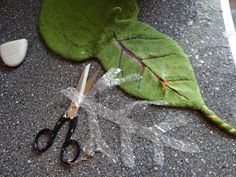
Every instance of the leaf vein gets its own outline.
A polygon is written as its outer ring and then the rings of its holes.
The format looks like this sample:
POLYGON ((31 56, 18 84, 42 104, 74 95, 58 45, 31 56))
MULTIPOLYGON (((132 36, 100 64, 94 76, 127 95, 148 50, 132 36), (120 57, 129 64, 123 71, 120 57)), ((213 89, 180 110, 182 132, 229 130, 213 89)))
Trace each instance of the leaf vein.
MULTIPOLYGON (((182 94, 177 90, 168 85, 168 83, 178 82, 189 81, 185 79, 177 80, 166 80, 161 77, 157 74, 147 65, 142 61, 145 60, 139 57, 134 53, 126 47, 125 46, 122 42, 121 40, 117 39, 116 35, 117 34, 113 33, 115 38, 119 45, 121 50, 121 53, 119 59, 120 61, 122 53, 124 52, 131 58, 140 64, 141 68, 141 74, 143 74, 145 68, 149 70, 157 79, 158 80, 162 83, 163 91, 163 96, 165 96, 166 92, 166 87, 168 88, 176 94, 180 96, 182 99, 187 100, 188 100, 188 98, 182 94)), ((164 56, 164 57, 167 56, 173 55, 173 53, 161 56, 160 57, 160 58, 164 56)), ((148 57, 144 59, 153 59, 148 57)), ((119 60, 119 64, 120 66, 120 62, 119 60)))

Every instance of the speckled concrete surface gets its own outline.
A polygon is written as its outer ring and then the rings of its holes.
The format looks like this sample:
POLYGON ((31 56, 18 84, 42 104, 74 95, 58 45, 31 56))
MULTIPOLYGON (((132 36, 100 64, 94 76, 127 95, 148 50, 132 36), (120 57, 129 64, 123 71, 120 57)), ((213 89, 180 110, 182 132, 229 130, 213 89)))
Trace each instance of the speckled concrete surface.
MULTIPOLYGON (((160 177, 185 176, 223 176, 232 177, 236 176, 236 139, 225 134, 206 122, 200 114, 194 111, 171 109, 149 106, 144 109, 135 109, 131 117, 143 125, 149 126, 174 116, 183 116, 189 119, 188 126, 182 127, 166 134, 179 139, 195 142, 201 147, 201 153, 195 154, 188 154, 165 146, 165 161, 163 167, 155 166, 152 159, 153 151, 150 141, 134 136, 133 140, 136 159, 136 167, 132 169, 125 167, 121 161, 116 164, 109 163, 106 156, 98 155, 90 162, 70 168, 65 168, 60 164, 59 153, 66 127, 61 131, 53 147, 40 157, 31 152, 33 138, 41 128, 53 126, 58 117, 67 108, 69 101, 58 92, 63 88, 75 85, 82 69, 88 62, 80 63, 70 62, 52 53, 44 44, 37 31, 37 27, 40 7, 40 1, 26 0, 17 1, 11 0, 0 0, 0 43, 25 37, 29 42, 29 47, 27 55, 23 64, 16 68, 9 68, 0 63, 0 166, 0 176, 108 176, 122 176, 126 177, 137 176, 156 176, 160 177)), ((217 114, 236 125, 236 97, 236 76, 235 67, 226 38, 224 36, 224 30, 219 1, 215 0, 208 1, 204 0, 141 0, 140 4, 141 8, 140 18, 156 28, 176 39, 186 52, 190 59, 203 95, 207 103, 217 114)), ((100 124, 103 137, 116 153, 120 153, 119 132, 119 127, 100 118, 100 124)), ((135 99, 128 96, 117 88, 113 88, 102 95, 100 99, 104 104, 113 108, 120 108, 123 104, 135 99)), ((83 141, 87 135, 88 129, 86 122, 86 113, 81 111, 81 119, 76 132, 78 141, 83 141)), ((95 67, 99 64, 96 60, 92 60, 92 66, 95 67)))

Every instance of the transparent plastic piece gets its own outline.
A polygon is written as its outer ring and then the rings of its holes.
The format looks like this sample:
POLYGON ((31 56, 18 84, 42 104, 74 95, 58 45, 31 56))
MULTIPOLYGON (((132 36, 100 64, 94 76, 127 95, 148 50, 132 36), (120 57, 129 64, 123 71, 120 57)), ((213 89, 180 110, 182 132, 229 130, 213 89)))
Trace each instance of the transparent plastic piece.
POLYGON ((101 152, 108 156, 112 161, 112 162, 116 163, 118 160, 118 158, 117 157, 106 143, 102 137, 101 134, 97 118, 97 114, 92 110, 91 110, 88 112, 89 114, 88 118, 89 124, 90 133, 89 131, 90 138, 89 139, 85 144, 83 148, 84 152, 92 156, 93 156, 94 152, 101 152))
POLYGON ((103 75, 95 84, 96 91, 99 93, 102 93, 105 89, 116 85, 120 85, 126 82, 138 80, 142 79, 140 74, 132 74, 125 77, 120 78, 116 78, 116 77, 121 71, 121 69, 119 68, 111 68, 108 72, 103 75))
MULTIPOLYGON (((89 138, 83 147, 84 152, 85 152, 89 155, 93 156, 95 152, 101 152, 105 154, 114 163, 118 161, 118 158, 106 143, 102 137, 99 126, 97 116, 114 123, 119 125, 121 132, 121 158, 124 164, 132 169, 135 165, 135 156, 133 150, 133 145, 131 139, 133 133, 141 137, 146 138, 153 142, 154 155, 153 159, 156 165, 163 165, 164 161, 164 148, 165 146, 177 149, 184 152, 195 153, 200 152, 198 145, 194 143, 176 139, 165 135, 168 132, 176 128, 187 125, 187 120, 181 117, 169 119, 154 125, 150 127, 143 126, 137 122, 132 120, 128 117, 132 112, 134 107, 139 104, 140 105, 147 105, 151 104, 158 105, 165 105, 165 102, 157 102, 139 101, 133 102, 128 105, 124 108, 119 110, 112 110, 106 107, 100 103, 95 101, 94 95, 101 93, 106 89, 115 85, 121 84, 127 82, 140 79, 140 76, 135 74, 127 76, 123 78, 116 78, 116 75, 122 71, 118 68, 112 68, 99 79, 94 85, 91 92, 85 97, 80 105, 88 112, 89 132, 89 138)), ((68 88, 63 90, 62 89, 62 93, 70 99, 79 99, 79 93, 73 88, 68 88)))
POLYGON ((80 96, 81 96, 77 90, 78 89, 71 87, 67 87, 69 88, 63 89, 62 88, 61 93, 68 98, 73 101, 80 100, 80 96))

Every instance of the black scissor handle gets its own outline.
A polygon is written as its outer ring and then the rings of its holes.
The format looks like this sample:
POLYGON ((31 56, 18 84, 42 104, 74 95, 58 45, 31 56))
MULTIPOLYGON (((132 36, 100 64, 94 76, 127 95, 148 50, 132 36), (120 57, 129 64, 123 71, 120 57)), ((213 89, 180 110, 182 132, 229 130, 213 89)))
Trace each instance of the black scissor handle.
POLYGON ((52 146, 53 142, 52 138, 53 136, 53 130, 46 128, 41 130, 40 130, 36 136, 34 142, 34 149, 40 153, 42 153, 46 151, 46 150, 52 146), (47 140, 46 145, 42 146, 40 146, 39 141, 40 137, 43 137, 41 136, 46 136, 44 137, 48 139, 47 140))
POLYGON ((42 153, 46 151, 47 149, 51 147, 58 132, 63 125, 68 119, 69 118, 66 118, 64 114, 59 118, 59 119, 56 124, 53 130, 47 128, 40 130, 36 136, 34 141, 34 145, 33 145, 35 150, 40 153, 42 153), (40 137, 43 137, 41 136, 46 136, 44 137, 48 139, 47 140, 46 145, 45 144, 42 148, 42 146, 40 146, 39 141, 40 137))
POLYGON ((75 161, 76 162, 80 155, 80 150, 81 152, 80 146, 77 141, 76 141, 72 139, 71 138, 74 132, 77 125, 78 117, 79 116, 75 116, 75 117, 71 119, 65 116, 67 115, 65 114, 61 116, 61 117, 57 122, 53 130, 46 128, 39 131, 35 138, 34 143, 34 148, 37 152, 42 153, 46 151, 47 149, 51 147, 58 132, 65 122, 69 121, 69 128, 67 133, 66 138, 62 146, 61 152, 60 155, 61 159, 64 163, 68 165, 72 165, 75 161), (72 154, 75 154, 73 159, 71 161, 68 157, 68 149, 70 145, 74 149, 74 153, 72 154), (44 140, 46 137, 47 139, 47 140, 44 146, 40 146, 39 139, 43 136, 45 136, 44 140))
POLYGON ((61 155, 61 159, 65 164, 69 165, 73 164, 78 159, 80 155, 80 146, 77 141, 73 140, 74 139, 70 139, 66 141, 65 141, 62 147, 60 157, 61 155), (68 152, 67 148, 70 146, 73 146, 74 150, 75 148, 74 158, 71 160, 68 159, 68 152))
POLYGON ((77 141, 76 141, 72 139, 71 138, 76 128, 78 119, 78 116, 76 116, 72 119, 70 119, 69 127, 65 141, 63 144, 61 151, 61 160, 65 163, 69 165, 73 164, 79 157, 80 155, 80 150, 81 152, 80 146, 77 141), (73 147, 74 150, 75 148, 75 152, 72 154, 75 154, 73 159, 71 160, 68 159, 68 150, 67 150, 69 146, 73 147))

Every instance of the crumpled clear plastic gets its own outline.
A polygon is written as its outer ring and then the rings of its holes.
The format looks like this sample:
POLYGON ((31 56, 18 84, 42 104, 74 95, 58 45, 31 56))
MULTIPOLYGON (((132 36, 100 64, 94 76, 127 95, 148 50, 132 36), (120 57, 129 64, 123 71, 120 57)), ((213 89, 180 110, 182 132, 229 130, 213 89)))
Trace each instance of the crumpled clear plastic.
POLYGON ((116 77, 121 71, 121 69, 119 68, 112 68, 106 73, 96 82, 94 87, 98 93, 101 93, 106 89, 110 87, 112 87, 116 85, 121 85, 123 83, 131 81, 140 80, 141 78, 142 77, 138 74, 132 74, 125 77, 120 78, 116 78, 116 77))
MULTIPOLYGON (((150 104, 159 105, 165 105, 165 102, 157 102, 139 101, 133 102, 126 106, 125 108, 117 110, 112 110, 106 107, 100 103, 95 101, 94 95, 102 93, 107 88, 127 82, 141 79, 140 75, 136 74, 130 75, 123 78, 116 78, 117 74, 122 71, 118 68, 112 68, 99 79, 94 85, 90 93, 85 97, 80 105, 82 107, 88 112, 89 132, 89 138, 86 142, 83 147, 84 152, 89 155, 93 156, 95 152, 101 152, 108 156, 110 160, 114 163, 118 161, 118 158, 106 143, 104 139, 102 138, 98 122, 97 116, 101 117, 107 120, 117 124, 120 126, 121 153, 121 158, 124 164, 132 169, 135 165, 135 156, 133 150, 133 145, 131 139, 133 133, 141 137, 147 138, 148 140, 152 141, 154 153, 154 157, 153 158, 156 165, 163 165, 164 161, 164 146, 171 147, 184 152, 195 153, 200 151, 200 150, 197 144, 191 142, 187 142, 170 137, 164 134, 176 128, 183 126, 187 124, 187 120, 181 117, 169 119, 154 125, 150 127, 143 126, 137 122, 136 122, 127 117, 132 113, 133 109, 136 105, 146 105, 150 104)), ((69 88, 62 90, 62 93, 70 99, 73 100, 76 99, 80 100, 78 91, 74 88, 69 87, 69 88)))

